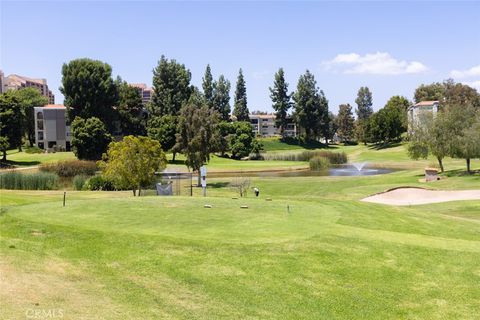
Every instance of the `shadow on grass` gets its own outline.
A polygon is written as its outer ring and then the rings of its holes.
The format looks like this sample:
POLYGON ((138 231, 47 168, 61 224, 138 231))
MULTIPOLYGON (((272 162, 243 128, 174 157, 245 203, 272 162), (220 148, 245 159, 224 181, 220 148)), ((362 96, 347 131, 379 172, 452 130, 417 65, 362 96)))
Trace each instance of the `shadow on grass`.
POLYGON ((6 162, 4 161, 0 162, 0 168, 12 168, 19 167, 32 166, 39 165, 40 163, 40 161, 13 161, 7 160, 6 162))
POLYGON ((471 170, 470 173, 465 170, 467 169, 455 169, 457 170, 452 170, 446 171, 441 175, 448 177, 454 177, 471 176, 480 177, 480 170, 471 170))
POLYGON ((369 146, 368 148, 370 149, 377 150, 381 150, 386 149, 393 148, 397 147, 401 145, 401 142, 391 142, 393 143, 388 143, 374 144, 369 146))
POLYGON ((214 183, 208 183, 207 187, 208 186, 210 188, 223 188, 228 187, 230 183, 228 182, 216 182, 214 183))
POLYGON ((185 161, 183 160, 168 160, 168 164, 173 164, 184 165, 185 163, 185 161))

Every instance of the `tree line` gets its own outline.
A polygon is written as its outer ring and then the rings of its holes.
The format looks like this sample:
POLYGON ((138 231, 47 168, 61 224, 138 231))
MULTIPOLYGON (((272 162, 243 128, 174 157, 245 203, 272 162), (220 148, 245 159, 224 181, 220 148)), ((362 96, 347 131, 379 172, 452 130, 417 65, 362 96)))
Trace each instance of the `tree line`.
MULTIPOLYGON (((72 148, 79 159, 100 159, 110 142, 117 137, 130 135, 146 136, 159 142, 163 150, 172 152, 174 159, 177 152, 186 155, 186 165, 195 170, 208 161, 210 153, 217 152, 224 156, 228 154, 234 158, 241 158, 260 151, 262 147, 251 131, 246 86, 243 70, 239 70, 233 97, 233 111, 230 105, 231 82, 222 75, 214 79, 210 65, 206 66, 200 89, 191 84, 191 72, 185 65, 162 56, 153 70, 153 99, 145 105, 137 88, 131 86, 120 77, 113 79, 111 66, 101 61, 89 59, 76 59, 64 64, 62 68, 62 85, 60 90, 65 97, 64 103, 67 109, 67 117, 71 122, 72 148)), ((304 142, 320 140, 328 144, 334 137, 344 143, 364 143, 387 144, 401 140, 408 128, 407 109, 413 104, 406 97, 392 96, 383 108, 374 113, 372 93, 368 87, 362 87, 357 91, 355 117, 351 104, 340 104, 337 116, 329 111, 329 103, 323 91, 317 85, 314 75, 308 70, 299 77, 295 91, 290 93, 284 70, 280 68, 274 75, 273 86, 269 88, 272 107, 275 112, 275 124, 283 137, 288 124, 293 120, 298 129, 299 140, 304 142)), ((9 91, 1 95, 0 102, 1 129, 0 146, 5 158, 7 149, 21 147, 23 136, 33 145, 34 135, 33 106, 46 104, 46 100, 33 89, 23 89, 16 92, 9 91)), ((419 86, 415 92, 415 102, 426 100, 438 100, 443 105, 472 105, 474 110, 478 110, 480 98, 475 89, 449 80, 445 82, 419 86)), ((461 154, 453 151, 447 155, 461 154)), ((411 152, 417 157, 418 153, 411 152)))

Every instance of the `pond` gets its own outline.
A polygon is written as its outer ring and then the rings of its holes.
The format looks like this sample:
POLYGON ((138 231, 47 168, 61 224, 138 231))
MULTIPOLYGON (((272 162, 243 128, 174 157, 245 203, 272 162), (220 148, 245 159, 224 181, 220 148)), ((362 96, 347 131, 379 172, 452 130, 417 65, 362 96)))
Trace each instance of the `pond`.
POLYGON ((214 172, 208 173, 208 177, 212 178, 216 178, 237 176, 260 177, 296 177, 319 176, 367 176, 385 174, 396 171, 395 169, 381 168, 371 168, 363 166, 359 168, 353 164, 349 164, 345 165, 341 165, 320 171, 312 171, 308 169, 300 170, 271 171, 259 171, 257 172, 253 171, 233 173, 234 172, 214 172))

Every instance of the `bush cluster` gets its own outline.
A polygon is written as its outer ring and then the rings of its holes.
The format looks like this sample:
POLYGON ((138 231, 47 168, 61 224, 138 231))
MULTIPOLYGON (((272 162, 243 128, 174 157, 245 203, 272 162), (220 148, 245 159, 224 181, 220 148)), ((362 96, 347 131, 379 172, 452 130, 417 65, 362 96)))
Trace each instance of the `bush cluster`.
POLYGON ((328 159, 331 164, 342 164, 347 163, 348 159, 346 153, 342 152, 336 152, 321 150, 305 150, 307 151, 297 152, 273 153, 265 153, 261 155, 264 160, 269 160, 292 161, 310 161, 310 159, 318 157, 322 157, 328 159))
POLYGON ((75 190, 83 190, 85 184, 89 178, 89 176, 85 175, 76 175, 73 179, 73 186, 75 190))
POLYGON ((113 182, 99 175, 90 178, 86 181, 84 182, 83 189, 89 190, 92 191, 114 191, 115 189, 113 182))
POLYGON ((66 160, 53 163, 49 163, 43 164, 39 166, 40 171, 47 172, 55 173, 61 177, 73 177, 77 175, 85 175, 89 176, 94 175, 97 170, 96 163, 92 161, 78 160, 66 160))
POLYGON ((329 168, 331 164, 330 160, 328 158, 320 156, 318 156, 311 158, 309 161, 310 170, 315 171, 320 171, 329 168))
POLYGON ((12 172, 14 171, 0 174, 0 189, 27 190, 54 190, 58 188, 59 178, 57 174, 43 172, 27 174, 23 174, 18 172, 12 172))

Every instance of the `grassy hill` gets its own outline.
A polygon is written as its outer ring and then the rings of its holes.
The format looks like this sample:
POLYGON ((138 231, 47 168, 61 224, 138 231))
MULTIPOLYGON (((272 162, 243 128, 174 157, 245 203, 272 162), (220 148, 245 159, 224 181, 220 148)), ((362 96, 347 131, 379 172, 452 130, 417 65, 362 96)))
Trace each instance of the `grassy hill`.
MULTIPOLYGON (((407 207, 396 207, 360 202, 363 197, 396 186, 417 185, 421 170, 413 169, 381 176, 347 177, 254 178, 251 183, 261 189, 261 198, 231 199, 237 194, 226 186, 228 179, 209 179, 208 198, 202 198, 198 189, 195 197, 148 197, 134 198, 127 192, 67 192, 67 207, 62 207, 63 192, 2 191, 2 208, 0 218, 0 271, 2 275, 0 290, 0 311, 3 319, 24 317, 26 309, 62 309, 65 318, 132 319, 203 319, 222 318, 331 319, 476 319, 480 313, 480 259, 480 200, 407 207), (203 204, 211 204, 213 208, 205 209, 203 204), (240 205, 248 205, 249 209, 240 209, 240 205)), ((471 189, 480 187, 480 175, 454 176, 426 186, 439 189, 471 189)))

